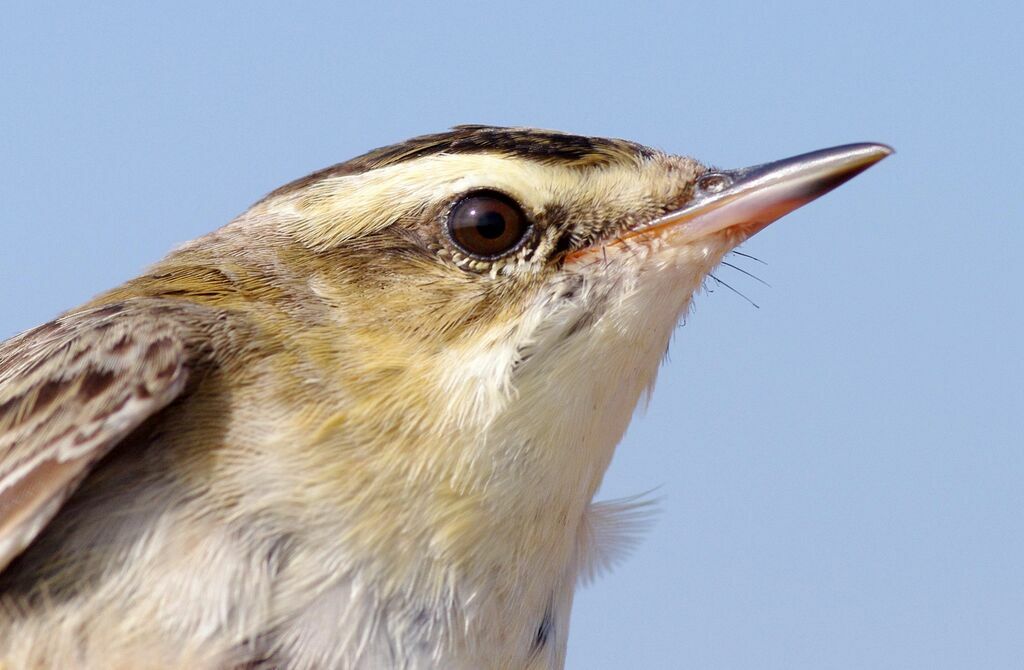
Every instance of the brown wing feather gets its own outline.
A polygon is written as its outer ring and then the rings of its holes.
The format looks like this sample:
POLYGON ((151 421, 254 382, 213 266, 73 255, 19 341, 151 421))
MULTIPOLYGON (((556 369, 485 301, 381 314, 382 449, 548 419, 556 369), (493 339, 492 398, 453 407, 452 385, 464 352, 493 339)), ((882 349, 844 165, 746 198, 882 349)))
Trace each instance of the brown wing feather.
POLYGON ((186 346, 179 334, 181 323, 168 317, 166 310, 126 309, 121 305, 111 305, 63 317, 0 344, 0 571, 21 552, 46 525, 96 461, 145 420, 180 395, 188 375, 186 346))

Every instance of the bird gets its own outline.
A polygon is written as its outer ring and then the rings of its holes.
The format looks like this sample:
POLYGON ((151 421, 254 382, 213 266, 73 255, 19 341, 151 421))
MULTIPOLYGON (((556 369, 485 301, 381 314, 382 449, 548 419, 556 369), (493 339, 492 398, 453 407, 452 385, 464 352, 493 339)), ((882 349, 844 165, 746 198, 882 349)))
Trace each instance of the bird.
POLYGON ((371 151, 275 189, 225 226, 177 248, 142 274, 0 345, 0 668, 548 669, 564 667, 573 594, 578 583, 613 563, 644 511, 642 501, 593 502, 604 474, 640 399, 650 391, 674 330, 723 256, 783 215, 829 191, 893 152, 876 143, 843 145, 745 169, 723 170, 632 142, 529 128, 464 125, 371 151))

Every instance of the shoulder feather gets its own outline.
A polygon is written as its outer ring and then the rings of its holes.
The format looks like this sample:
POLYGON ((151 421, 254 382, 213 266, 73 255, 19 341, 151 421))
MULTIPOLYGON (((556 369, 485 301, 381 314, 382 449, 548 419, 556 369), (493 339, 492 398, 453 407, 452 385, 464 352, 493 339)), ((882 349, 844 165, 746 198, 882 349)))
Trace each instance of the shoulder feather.
POLYGON ((93 465, 143 421, 170 403, 184 388, 188 375, 188 358, 181 320, 173 318, 173 310, 146 309, 116 304, 70 314, 0 344, 0 570, 19 554, 50 520, 93 465))

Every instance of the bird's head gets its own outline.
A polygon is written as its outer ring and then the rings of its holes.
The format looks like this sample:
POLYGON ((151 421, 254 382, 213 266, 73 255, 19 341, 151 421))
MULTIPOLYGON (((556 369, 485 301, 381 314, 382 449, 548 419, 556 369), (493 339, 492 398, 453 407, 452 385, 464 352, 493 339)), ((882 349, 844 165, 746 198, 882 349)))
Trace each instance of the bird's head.
POLYGON ((444 461, 446 473, 464 473, 469 487, 524 467, 536 481, 551 473, 592 494, 641 394, 650 386, 674 329, 701 283, 729 251, 774 220, 842 183, 890 153, 881 145, 849 145, 743 170, 723 171, 629 142, 530 129, 465 126, 377 150, 278 188, 215 238, 199 242, 185 252, 215 246, 218 238, 244 242, 227 255, 233 258, 263 258, 289 311, 299 316, 303 327, 287 326, 293 337, 316 339, 297 348, 324 354, 316 368, 337 376, 348 403, 336 423, 349 435, 361 424, 392 435, 391 444, 415 434, 421 445, 393 462, 444 461), (437 448, 424 447, 424 434, 436 437, 437 448))

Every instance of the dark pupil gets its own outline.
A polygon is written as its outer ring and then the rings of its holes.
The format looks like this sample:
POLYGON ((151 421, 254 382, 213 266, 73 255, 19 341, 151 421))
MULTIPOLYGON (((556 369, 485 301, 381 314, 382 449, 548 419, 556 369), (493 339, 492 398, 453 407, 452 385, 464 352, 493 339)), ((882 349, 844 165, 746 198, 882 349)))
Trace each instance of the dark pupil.
POLYGON ((501 213, 494 211, 488 211, 480 214, 475 226, 479 235, 488 239, 496 239, 500 237, 504 234, 506 226, 505 219, 501 213))

